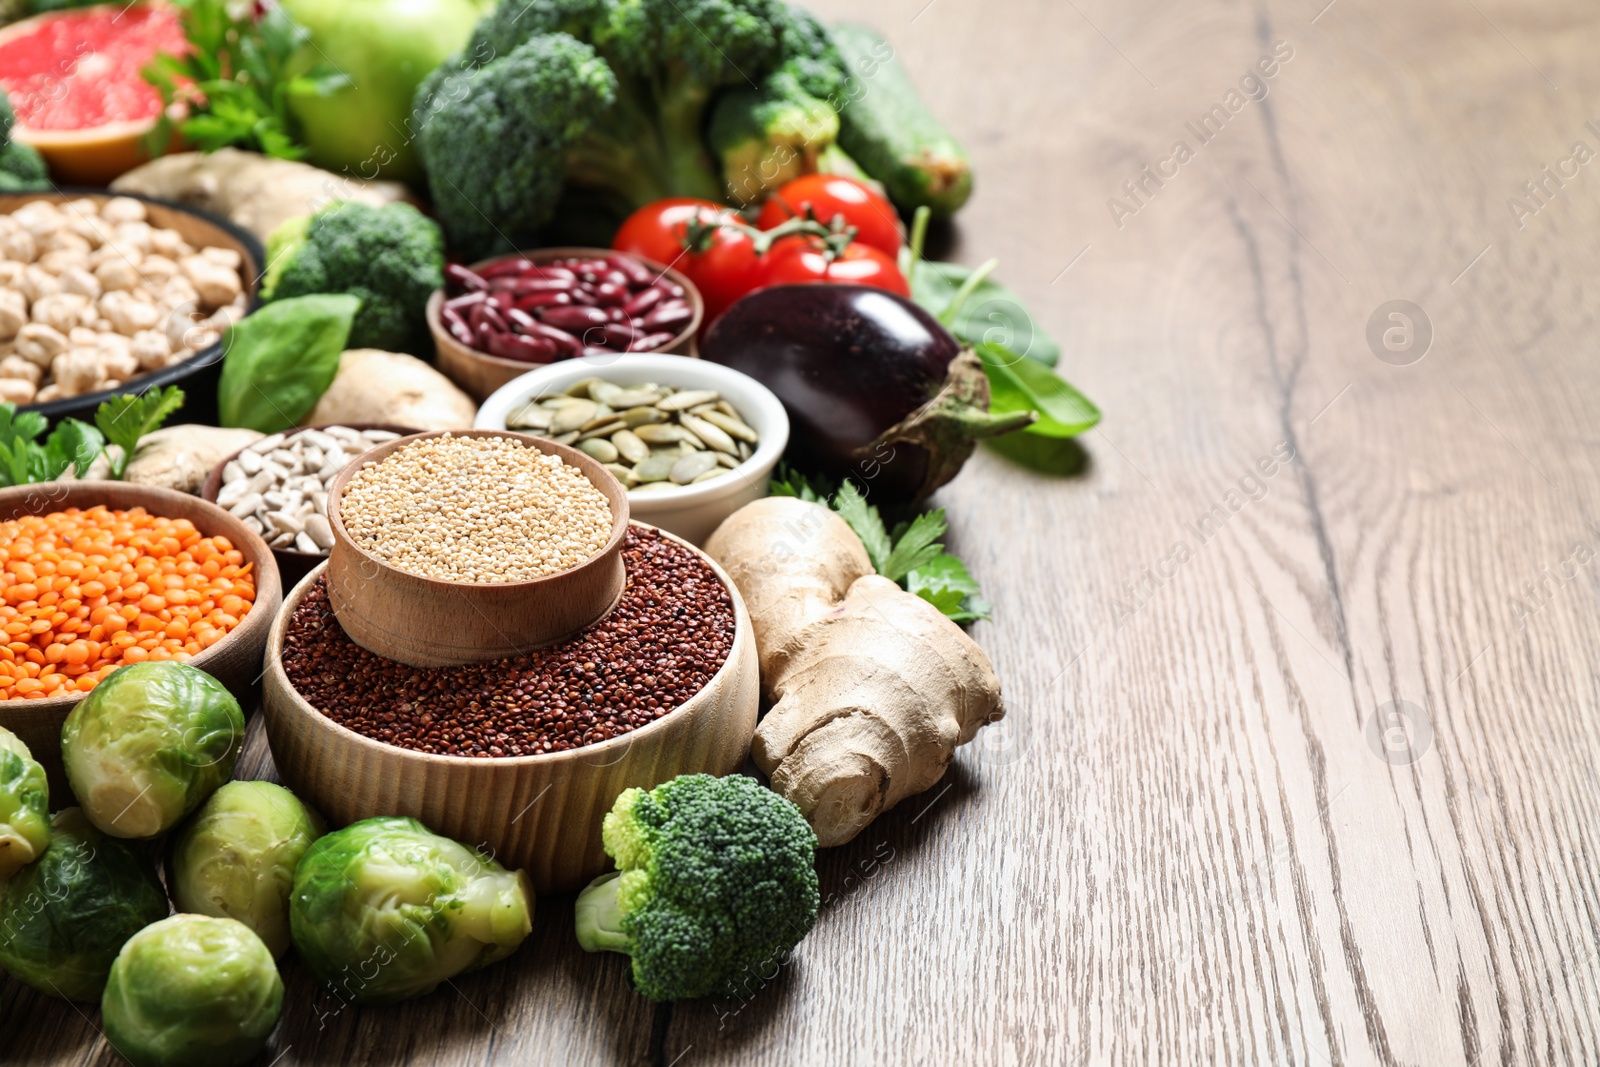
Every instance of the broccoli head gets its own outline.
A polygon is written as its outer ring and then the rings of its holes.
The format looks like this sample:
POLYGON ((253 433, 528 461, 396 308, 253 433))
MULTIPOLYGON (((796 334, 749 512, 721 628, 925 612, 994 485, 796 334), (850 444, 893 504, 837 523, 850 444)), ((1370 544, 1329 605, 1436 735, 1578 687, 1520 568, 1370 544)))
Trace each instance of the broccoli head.
POLYGON ((482 66, 457 69, 441 78, 418 121, 420 132, 418 147, 428 172, 434 206, 454 248, 472 259, 530 244, 536 229, 548 220, 565 181, 561 161, 566 150, 615 102, 617 82, 610 68, 591 47, 566 34, 536 35, 482 66))
POLYGON ((620 871, 600 877, 581 893, 576 904, 577 937, 587 951, 620 951, 631 956, 634 982, 640 992, 655 1000, 687 999, 715 993, 738 995, 793 950, 815 923, 820 902, 814 862, 817 837, 795 805, 744 776, 721 778, 700 774, 679 777, 647 792, 636 788, 625 791, 605 818, 602 833, 605 849, 616 861, 620 871))
POLYGON ((378 207, 355 201, 335 201, 313 215, 289 220, 268 236, 268 267, 263 283, 263 298, 270 301, 319 293, 345 293, 361 299, 348 340, 349 348, 376 348, 391 351, 421 351, 426 331, 424 308, 431 293, 443 285, 443 248, 439 227, 409 204, 393 203, 378 207))
POLYGON ((0 192, 7 192, 46 188, 50 186, 47 166, 42 156, 30 146, 12 140, 0 148, 0 192))
MULTIPOLYGON (((433 73, 417 92, 414 123, 432 194, 453 248, 473 257, 528 244, 553 217, 564 191, 573 190, 621 215, 663 196, 691 196, 716 200, 725 197, 724 166, 706 139, 717 98, 736 91, 753 91, 792 61, 782 92, 803 94, 808 109, 832 109, 814 90, 831 91, 827 34, 808 16, 799 16, 782 0, 535 0, 526 6, 520 1, 502 5, 479 23, 464 51, 433 73)), ((778 108, 763 117, 793 142, 796 113, 778 108)), ((824 129, 837 125, 836 114, 821 119, 824 129)))

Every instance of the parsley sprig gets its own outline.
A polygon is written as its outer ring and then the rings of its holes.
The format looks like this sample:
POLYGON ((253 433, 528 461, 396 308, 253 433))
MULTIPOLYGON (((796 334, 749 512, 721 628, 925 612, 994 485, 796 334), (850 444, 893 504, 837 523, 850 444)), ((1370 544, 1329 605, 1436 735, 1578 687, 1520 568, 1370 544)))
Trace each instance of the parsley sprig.
POLYGON ((224 0, 173 0, 181 10, 189 47, 182 57, 162 52, 141 72, 146 80, 160 91, 167 106, 149 138, 152 154, 164 153, 175 132, 205 153, 232 146, 286 159, 298 159, 307 151, 294 135, 295 125, 289 109, 289 94, 308 88, 322 96, 351 83, 349 77, 328 64, 320 64, 303 73, 291 74, 291 62, 312 34, 273 2, 256 18, 251 5, 231 5, 224 0))
POLYGON ((949 530, 943 508, 923 512, 889 529, 877 507, 871 505, 853 482, 846 481, 830 494, 820 479, 809 478, 785 467, 771 482, 772 495, 790 496, 827 505, 837 512, 859 537, 876 572, 931 603, 951 620, 964 623, 989 618, 993 606, 981 596, 981 590, 960 559, 944 551, 940 538, 949 530))

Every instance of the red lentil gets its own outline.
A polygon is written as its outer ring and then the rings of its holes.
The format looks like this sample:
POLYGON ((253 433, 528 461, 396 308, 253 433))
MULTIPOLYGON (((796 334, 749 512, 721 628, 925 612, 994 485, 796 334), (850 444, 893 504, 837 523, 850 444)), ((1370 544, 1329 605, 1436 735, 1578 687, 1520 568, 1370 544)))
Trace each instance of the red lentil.
POLYGON ((568 750, 622 735, 666 715, 703 688, 724 663, 732 647, 735 627, 732 598, 702 558, 654 531, 631 526, 621 549, 628 581, 618 605, 605 619, 574 637, 525 656, 457 667, 414 668, 380 657, 355 645, 336 622, 322 581, 309 590, 295 610, 285 640, 284 667, 294 689, 330 719, 373 739, 416 751, 481 758, 523 756, 568 750))

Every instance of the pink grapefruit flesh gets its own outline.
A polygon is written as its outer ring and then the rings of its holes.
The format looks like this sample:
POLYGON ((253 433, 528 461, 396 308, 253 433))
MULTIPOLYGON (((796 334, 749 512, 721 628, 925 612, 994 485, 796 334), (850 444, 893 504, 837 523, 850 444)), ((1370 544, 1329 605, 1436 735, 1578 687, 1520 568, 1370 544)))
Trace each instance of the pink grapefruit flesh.
POLYGON ((180 53, 187 47, 178 12, 163 4, 143 3, 134 5, 112 4, 36 16, 0 30, 0 85, 7 93, 17 118, 12 137, 41 151, 56 181, 69 184, 102 185, 148 158, 140 142, 162 112, 160 92, 144 81, 139 72, 161 51, 180 53))

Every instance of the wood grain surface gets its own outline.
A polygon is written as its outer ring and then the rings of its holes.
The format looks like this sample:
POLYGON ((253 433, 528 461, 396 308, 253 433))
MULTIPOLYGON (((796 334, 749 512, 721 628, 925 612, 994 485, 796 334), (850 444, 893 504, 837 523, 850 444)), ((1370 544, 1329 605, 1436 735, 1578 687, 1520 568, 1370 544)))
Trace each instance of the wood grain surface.
MULTIPOLYGON (((974 628, 1005 682, 1009 716, 961 753, 946 780, 821 859, 825 913, 793 961, 748 998, 655 1008, 627 991, 621 958, 588 958, 573 943, 569 898, 542 901, 534 935, 513 960, 400 1007, 333 1014, 291 963, 287 1011, 263 1064, 1306 1064, 1593 1064, 1600 1061, 1600 511, 1596 267, 1600 265, 1600 12, 1575 0, 1266 0, 1262 3, 1090 0, 812 0, 826 17, 868 17, 889 35, 937 110, 974 151, 979 190, 951 236, 952 255, 971 264, 989 257, 1065 349, 1062 370, 1107 412, 1064 476, 1033 473, 986 449, 944 494, 954 542, 997 605, 995 621, 974 628), (1391 301, 1414 303, 1410 324, 1386 318, 1391 301), (1240 81, 1278 49, 1271 78, 1240 81)), ((0 1060, 44 1064, 111 1063, 95 1014, 0 985, 0 1060)), ((269 770, 257 735, 251 767, 269 770)))

